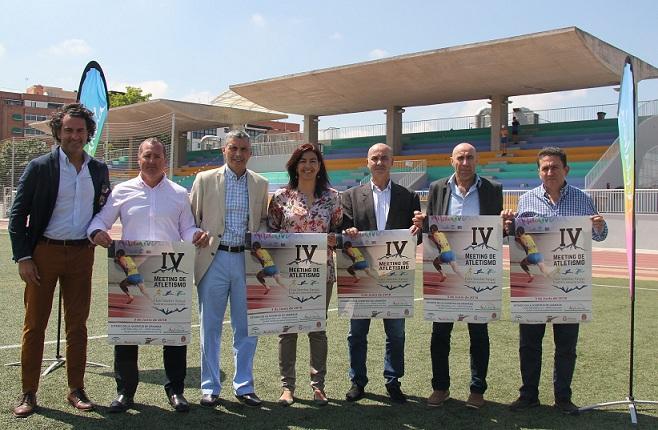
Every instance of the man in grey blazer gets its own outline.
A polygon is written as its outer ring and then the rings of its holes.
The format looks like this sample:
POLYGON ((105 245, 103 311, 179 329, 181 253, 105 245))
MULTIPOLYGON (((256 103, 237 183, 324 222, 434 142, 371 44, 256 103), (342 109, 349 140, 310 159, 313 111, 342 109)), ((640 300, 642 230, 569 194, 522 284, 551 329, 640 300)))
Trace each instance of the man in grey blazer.
POLYGON ((199 300, 201 357, 201 405, 212 407, 217 406, 221 387, 219 361, 223 320, 228 300, 230 304, 235 370, 233 385, 236 398, 248 406, 260 406, 261 401, 254 392, 253 373, 253 361, 258 337, 247 336, 247 306, 244 249, 245 232, 267 230, 268 183, 265 178, 246 168, 251 152, 249 135, 242 131, 232 131, 226 136, 225 145, 222 149, 225 165, 219 168, 199 173, 194 182, 191 193, 192 210, 198 227, 209 232, 210 241, 207 247, 197 249, 195 264, 195 282, 197 286, 199 300))
MULTIPOLYGON (((343 218, 342 228, 347 235, 355 235, 360 231, 412 228, 412 234, 421 231, 413 225, 414 211, 420 211, 420 202, 417 194, 391 181, 390 170, 393 164, 393 158, 391 148, 381 142, 372 146, 368 151, 367 164, 372 176, 370 183, 351 188, 342 194, 343 218)), ((392 401, 398 403, 406 403, 406 397, 401 390, 399 380, 404 374, 405 319, 383 319, 386 336, 384 367, 385 386, 392 401)), ((366 365, 367 347, 367 337, 370 325, 370 319, 351 319, 348 340, 350 363, 349 375, 353 385, 345 396, 347 401, 357 401, 364 396, 364 388, 368 381, 366 365)))
MULTIPOLYGON (((476 175, 477 159, 476 149, 470 143, 460 143, 452 150, 451 163, 456 172, 451 176, 437 180, 430 185, 426 215, 419 212, 415 215, 414 224, 427 230, 426 216, 435 215, 501 215, 503 204, 502 185, 476 175)), ((442 405, 449 397, 449 388, 450 384, 449 365, 450 341, 453 323, 444 323, 434 322, 431 339, 432 379, 433 392, 428 399, 428 405, 434 407, 442 405)), ((486 380, 489 358, 489 340, 487 324, 468 323, 470 340, 471 374, 470 394, 465 406, 476 409, 484 405, 484 393, 487 388, 486 380)))

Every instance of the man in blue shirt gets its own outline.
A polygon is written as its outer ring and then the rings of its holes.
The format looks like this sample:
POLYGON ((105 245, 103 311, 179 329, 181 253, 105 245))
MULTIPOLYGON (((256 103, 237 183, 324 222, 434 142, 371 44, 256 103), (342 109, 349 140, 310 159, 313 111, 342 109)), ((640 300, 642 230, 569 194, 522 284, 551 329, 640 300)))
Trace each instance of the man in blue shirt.
POLYGON ((198 249, 195 261, 195 279, 199 299, 201 362, 201 406, 215 407, 219 402, 219 396, 222 386, 220 376, 220 351, 223 320, 227 305, 230 301, 231 324, 233 331, 234 378, 233 387, 236 398, 248 406, 259 407, 262 403, 254 391, 253 363, 258 337, 248 336, 247 319, 247 303, 244 249, 245 232, 265 231, 267 227, 268 183, 266 179, 246 167, 251 154, 251 146, 248 134, 243 131, 234 130, 227 134, 222 152, 226 164, 218 169, 207 170, 197 175, 192 188, 191 197, 193 213, 198 226, 211 234, 208 247, 198 249))
MULTIPOLYGON (((550 216, 577 216, 590 215, 592 222, 592 238, 596 241, 603 241, 607 235, 607 226, 602 216, 598 214, 590 197, 580 190, 567 184, 566 177, 569 171, 566 153, 559 147, 546 147, 539 152, 537 160, 539 176, 543 184, 527 192, 519 200, 517 214, 510 210, 504 210, 501 214, 505 222, 505 227, 509 234, 513 219, 517 217, 550 216)), ((519 398, 509 406, 512 411, 521 410, 539 406, 538 389, 541 372, 542 348, 542 340, 545 332, 546 324, 520 324, 520 344, 519 348, 522 383, 519 398)), ((576 413, 579 409, 571 401, 571 383, 575 366, 579 324, 553 324, 555 347, 555 356, 553 378, 555 402, 554 406, 565 413, 576 413)))

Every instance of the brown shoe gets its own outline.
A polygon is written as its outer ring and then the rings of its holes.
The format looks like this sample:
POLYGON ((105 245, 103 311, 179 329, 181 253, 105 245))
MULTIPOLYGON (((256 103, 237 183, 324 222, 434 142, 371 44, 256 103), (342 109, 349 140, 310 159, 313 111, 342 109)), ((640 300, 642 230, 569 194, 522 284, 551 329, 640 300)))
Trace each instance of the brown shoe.
POLYGON ((37 410, 37 403, 36 394, 32 393, 24 393, 20 402, 14 409, 13 412, 14 417, 21 418, 27 417, 37 410))
POLYGON ((478 409, 484 406, 485 405, 485 401, 483 395, 483 394, 471 392, 468 398, 466 403, 466 407, 473 409, 478 409))
POLYGON ((316 388, 314 389, 313 400, 314 404, 318 406, 326 406, 329 402, 329 401, 325 393, 322 389, 316 388))
POLYGON ((429 397, 427 401, 428 406, 433 407, 437 407, 441 406, 444 402, 450 398, 449 390, 434 390, 432 394, 429 397))
POLYGON ((67 401, 75 408, 82 411, 88 412, 94 410, 94 405, 88 397, 83 388, 78 388, 80 389, 75 389, 69 393, 67 397, 67 401))
POLYGON ((292 405, 294 402, 294 393, 292 390, 288 389, 284 389, 279 399, 278 400, 278 404, 281 406, 286 407, 292 405))

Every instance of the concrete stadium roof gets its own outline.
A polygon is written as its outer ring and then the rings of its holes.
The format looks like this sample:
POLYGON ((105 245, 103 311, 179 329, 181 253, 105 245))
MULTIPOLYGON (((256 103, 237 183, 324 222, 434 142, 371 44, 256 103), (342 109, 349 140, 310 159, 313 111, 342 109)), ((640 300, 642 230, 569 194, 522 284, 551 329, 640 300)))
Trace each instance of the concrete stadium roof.
MULTIPOLYGON (((391 106, 419 106, 489 98, 494 95, 512 96, 615 85, 619 84, 623 64, 629 54, 576 27, 569 27, 539 33, 410 54, 372 61, 312 71, 230 86, 233 91, 262 106, 282 112, 312 115, 331 115, 385 109, 391 106)), ((637 81, 658 77, 658 68, 631 56, 637 81)))
MULTIPOLYGON (((197 130, 263 121, 287 118, 287 115, 264 108, 253 103, 240 105, 240 108, 222 105, 211 105, 163 99, 156 99, 148 101, 109 109, 107 123, 110 127, 117 124, 137 123, 161 117, 167 115, 175 114, 175 129, 180 132, 197 130)), ((49 121, 30 123, 30 126, 50 135, 49 121)))

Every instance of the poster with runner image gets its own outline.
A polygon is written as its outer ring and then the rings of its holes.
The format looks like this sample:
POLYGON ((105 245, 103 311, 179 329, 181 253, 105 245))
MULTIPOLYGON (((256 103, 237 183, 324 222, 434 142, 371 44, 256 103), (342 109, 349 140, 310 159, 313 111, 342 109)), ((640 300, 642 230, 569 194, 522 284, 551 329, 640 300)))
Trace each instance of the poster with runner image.
POLYGON ((253 336, 289 333, 320 331, 325 330, 326 320, 327 239, 327 235, 322 233, 252 233, 247 235, 245 255, 248 313, 248 335, 253 336))
POLYGON ((428 231, 423 238, 423 290, 424 318, 431 321, 442 322, 450 322, 461 321, 469 323, 485 323, 500 319, 502 304, 503 270, 502 237, 502 222, 499 216, 446 216, 428 216, 428 231))
POLYGON ((139 241, 114 241, 108 249, 108 343, 113 344, 130 344, 185 345, 190 343, 192 295, 195 246, 181 242, 139 241))
POLYGON ((576 323, 590 321, 592 317, 592 283, 591 269, 592 223, 588 216, 575 217, 539 217, 517 218, 510 233, 511 314, 513 321, 526 324, 539 323, 576 323))
POLYGON ((413 317, 417 238, 409 233, 407 228, 397 230, 371 231, 360 231, 356 236, 342 235, 339 239, 336 253, 339 315, 355 319, 384 318, 408 318, 413 317))

